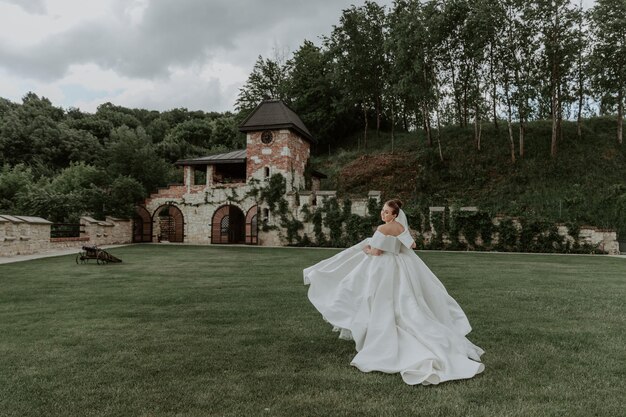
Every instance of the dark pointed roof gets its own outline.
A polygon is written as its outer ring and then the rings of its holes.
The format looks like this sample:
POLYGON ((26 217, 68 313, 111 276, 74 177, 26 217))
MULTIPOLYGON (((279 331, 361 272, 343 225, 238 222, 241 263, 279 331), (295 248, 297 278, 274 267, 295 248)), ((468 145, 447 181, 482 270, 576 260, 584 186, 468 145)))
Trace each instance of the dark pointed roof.
POLYGON ((239 130, 243 132, 286 128, 291 129, 299 134, 311 143, 317 143, 298 115, 281 100, 265 100, 259 104, 239 126, 239 130))

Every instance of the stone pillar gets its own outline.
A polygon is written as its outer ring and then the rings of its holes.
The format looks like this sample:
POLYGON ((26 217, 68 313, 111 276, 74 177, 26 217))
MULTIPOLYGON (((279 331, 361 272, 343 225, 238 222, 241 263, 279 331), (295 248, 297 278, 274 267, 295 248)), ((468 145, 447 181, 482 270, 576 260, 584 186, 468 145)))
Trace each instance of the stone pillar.
POLYGON ((213 186, 213 182, 214 166, 212 165, 207 165, 206 168, 206 186, 209 187, 213 186))
POLYGON ((187 193, 191 193, 191 188, 194 182, 194 171, 192 166, 190 166, 186 165, 185 167, 184 165, 184 183, 186 187, 187 193))

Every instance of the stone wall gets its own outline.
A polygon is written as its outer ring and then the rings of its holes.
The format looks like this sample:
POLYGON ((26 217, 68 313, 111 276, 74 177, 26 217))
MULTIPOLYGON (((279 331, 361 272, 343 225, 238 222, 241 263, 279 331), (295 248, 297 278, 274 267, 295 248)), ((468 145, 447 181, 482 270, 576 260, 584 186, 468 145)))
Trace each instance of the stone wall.
POLYGON ((90 245, 95 244, 99 246, 105 245, 131 243, 132 237, 132 221, 127 219, 120 219, 107 216, 104 221, 94 219, 90 217, 85 216, 80 218, 80 224, 83 225, 84 231, 81 235, 82 238, 86 238, 90 245))
POLYGON ((36 217, 24 216, 0 215, 0 257, 11 256, 22 254, 29 254, 36 253, 48 250, 50 243, 50 227, 52 223, 42 218, 36 217))
MULTIPOLYGON (((159 223, 155 220, 161 208, 170 205, 177 207, 182 213, 184 220, 184 243, 205 244, 211 244, 212 227, 215 213, 222 207, 227 204, 238 207, 247 219, 250 210, 258 209, 258 245, 265 246, 279 246, 288 244, 281 232, 276 230, 263 231, 261 226, 265 218, 268 226, 279 226, 280 220, 270 213, 267 204, 257 205, 258 201, 254 193, 264 186, 264 180, 257 183, 253 181, 249 184, 225 184, 209 186, 196 186, 189 188, 176 185, 169 189, 163 189, 152 195, 145 202, 145 208, 153 220, 152 225, 152 242, 158 242, 160 233, 159 223)), ((305 215, 302 210, 306 205, 310 208, 323 205, 325 199, 336 198, 336 191, 299 191, 297 197, 295 192, 288 192, 285 197, 288 203, 289 209, 299 221, 304 221, 305 215)), ((380 191, 371 191, 367 197, 352 199, 352 213, 364 216, 368 214, 367 206, 370 198, 380 201, 380 191)), ((314 236, 314 225, 310 222, 304 222, 304 230, 300 231, 301 235, 314 236)), ((330 231, 323 226, 324 233, 328 236, 330 231)))
POLYGON ((56 238, 50 238, 52 222, 39 217, 25 216, 0 215, 0 257, 6 257, 39 253, 66 248, 80 248, 84 245, 105 245, 130 243, 132 238, 132 221, 107 217, 105 221, 96 220, 89 217, 82 217, 80 222, 83 227, 80 237, 56 238))
POLYGON ((615 255, 616 254, 620 254, 620 248, 616 231, 596 228, 592 226, 582 226, 580 230, 579 237, 581 242, 585 242, 595 246, 597 245, 599 249, 609 254, 615 255))
MULTIPOLYGON (((586 225, 580 227, 578 238, 578 243, 582 245, 585 243, 598 248, 602 252, 613 255, 620 254, 620 247, 617 238, 617 234, 615 230, 602 229, 586 225)), ((430 230, 421 234, 425 243, 430 243, 436 230, 432 220, 432 215, 436 213, 441 214, 445 213, 445 207, 429 207, 430 219, 430 230)), ((504 219, 509 219, 517 230, 521 232, 522 226, 519 218, 506 216, 501 213, 492 219, 492 223, 497 227, 504 219)), ((558 234, 571 244, 574 243, 573 237, 568 234, 568 228, 563 224, 556 224, 558 234)), ((461 207, 458 211, 467 212, 478 212, 478 207, 461 207)), ((493 233, 492 238, 492 242, 495 246, 499 238, 498 233, 493 233)), ((462 233, 459 236, 459 242, 468 243, 462 233)), ((444 234, 444 243, 451 243, 449 237, 444 234)), ((478 237, 476 242, 479 246, 483 244, 482 239, 478 237)), ((412 230, 413 235, 418 233, 412 230)))
MULTIPOLYGON (((185 187, 176 187, 176 192, 163 190, 146 200, 145 207, 154 220, 160 208, 170 204, 176 206, 182 213, 184 220, 184 243, 211 244, 211 228, 213 216, 217 210, 225 204, 231 204, 240 208, 245 216, 252 207, 256 206, 256 201, 252 198, 245 196, 254 188, 249 185, 235 184, 224 184, 219 186, 194 188, 188 194, 185 187)), ((153 222, 153 232, 152 241, 157 243, 160 231, 158 222, 153 222)), ((263 241, 258 244, 264 245, 263 241)))

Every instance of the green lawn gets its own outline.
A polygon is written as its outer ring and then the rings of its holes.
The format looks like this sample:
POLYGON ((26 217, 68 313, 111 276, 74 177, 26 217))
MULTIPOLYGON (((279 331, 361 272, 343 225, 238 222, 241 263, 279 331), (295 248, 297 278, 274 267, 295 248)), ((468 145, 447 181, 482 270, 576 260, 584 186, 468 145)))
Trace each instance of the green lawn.
POLYGON ((348 364, 355 353, 353 342, 339 340, 307 300, 301 269, 333 254, 337 250, 321 249, 136 245, 109 250, 125 262, 103 266, 75 264, 71 256, 0 265, 0 416, 395 416, 623 416, 626 381, 626 259, 588 256, 423 252, 419 253, 465 310, 474 328, 469 339, 486 350, 484 373, 473 379, 426 387, 405 385, 398 374, 362 373, 348 364))

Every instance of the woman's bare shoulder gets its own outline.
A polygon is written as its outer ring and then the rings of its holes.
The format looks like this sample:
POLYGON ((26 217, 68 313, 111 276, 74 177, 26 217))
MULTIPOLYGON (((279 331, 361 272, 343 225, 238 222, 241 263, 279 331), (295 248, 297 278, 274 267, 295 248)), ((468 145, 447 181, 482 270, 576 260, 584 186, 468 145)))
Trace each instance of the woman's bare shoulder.
POLYGON ((377 229, 377 230, 386 235, 393 236, 397 236, 404 232, 404 227, 400 224, 396 222, 390 222, 392 223, 380 225, 377 229))

